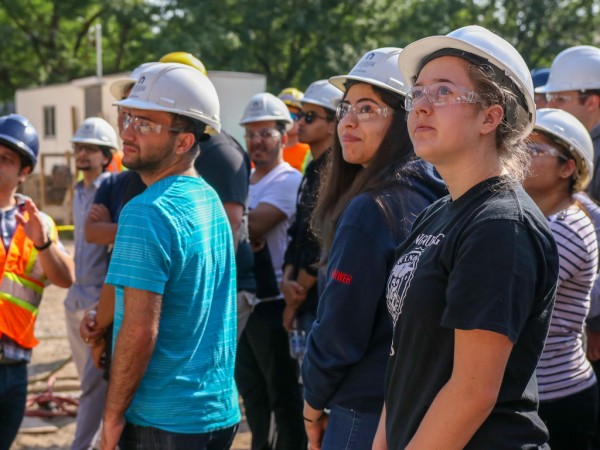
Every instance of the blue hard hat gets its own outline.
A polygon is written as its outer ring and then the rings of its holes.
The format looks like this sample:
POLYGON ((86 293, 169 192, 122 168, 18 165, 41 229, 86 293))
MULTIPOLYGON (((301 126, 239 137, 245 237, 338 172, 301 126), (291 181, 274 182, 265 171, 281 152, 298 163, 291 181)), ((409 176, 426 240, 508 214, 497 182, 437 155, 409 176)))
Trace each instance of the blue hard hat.
POLYGON ((34 127, 26 117, 16 114, 10 114, 0 118, 0 142, 8 147, 24 156, 28 159, 33 170, 36 164, 39 150, 39 142, 38 135, 34 127))
POLYGON ((531 72, 534 88, 536 88, 547 84, 550 72, 550 68, 533 68, 531 72))

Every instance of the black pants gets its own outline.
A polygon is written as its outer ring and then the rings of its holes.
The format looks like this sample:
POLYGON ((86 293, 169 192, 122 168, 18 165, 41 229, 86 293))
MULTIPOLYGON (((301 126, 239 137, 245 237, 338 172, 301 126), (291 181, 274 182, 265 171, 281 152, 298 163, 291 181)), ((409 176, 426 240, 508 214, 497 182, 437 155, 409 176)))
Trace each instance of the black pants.
POLYGON ((198 434, 186 434, 174 433, 152 427, 142 427, 127 422, 119 443, 120 450, 229 450, 233 442, 237 429, 238 425, 206 433, 198 434))
POLYGON ((552 450, 590 450, 592 446, 592 441, 596 425, 596 418, 598 407, 598 389, 597 384, 583 391, 559 399, 539 402, 539 415, 546 424, 550 437, 549 443, 552 450))
POLYGON ((276 450, 305 450, 307 445, 303 419, 303 400, 299 378, 299 370, 297 362, 289 356, 288 337, 282 325, 284 303, 282 299, 257 305, 249 318, 245 329, 238 344, 235 374, 236 381, 244 403, 247 421, 252 433, 252 450, 269 450, 273 448, 269 442, 271 414, 274 416, 276 428, 276 450))

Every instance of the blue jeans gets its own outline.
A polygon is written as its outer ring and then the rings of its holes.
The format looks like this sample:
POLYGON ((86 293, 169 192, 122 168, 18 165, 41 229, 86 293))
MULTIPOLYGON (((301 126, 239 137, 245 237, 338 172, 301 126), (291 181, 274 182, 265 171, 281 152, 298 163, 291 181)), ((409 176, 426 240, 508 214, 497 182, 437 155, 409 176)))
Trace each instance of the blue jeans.
POLYGON ((25 407, 27 392, 27 364, 24 362, 22 363, 10 365, 6 364, 0 364, 0 450, 8 450, 17 434, 25 412, 25 407))
POLYGON ((322 446, 322 450, 362 450, 371 448, 378 425, 380 416, 379 414, 363 412, 353 409, 349 409, 338 406, 334 406, 331 410, 327 427, 324 436, 322 446))
POLYGON ((237 423, 235 426, 206 433, 198 434, 186 434, 174 433, 152 427, 144 427, 135 425, 127 422, 119 443, 120 450, 228 450, 232 444, 238 427, 237 423))

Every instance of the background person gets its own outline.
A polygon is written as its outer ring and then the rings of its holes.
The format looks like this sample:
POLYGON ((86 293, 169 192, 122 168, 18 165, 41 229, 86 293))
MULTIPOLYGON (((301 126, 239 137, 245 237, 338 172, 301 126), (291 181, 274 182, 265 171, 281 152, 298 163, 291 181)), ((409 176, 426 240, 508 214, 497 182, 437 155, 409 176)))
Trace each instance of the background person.
POLYGON ((385 369, 393 330, 385 305, 385 282, 396 246, 406 237, 413 219, 419 212, 446 192, 441 179, 434 177, 432 167, 425 163, 414 161, 414 154, 406 128, 404 104, 406 84, 399 71, 397 63, 401 48, 383 48, 367 52, 348 75, 333 77, 330 81, 345 93, 337 111, 337 126, 328 166, 322 173, 321 187, 314 215, 315 228, 320 237, 326 270, 326 279, 320 295, 317 318, 309 335, 302 370, 304 386, 304 419, 311 449, 368 449, 373 440, 383 402, 385 369), (324 416, 325 407, 331 410, 329 417, 324 416))
POLYGON ((99 428, 106 395, 107 385, 103 377, 103 372, 95 366, 87 344, 81 337, 79 331, 80 324, 87 310, 97 303, 105 278, 108 267, 108 246, 91 244, 85 240, 85 223, 99 186, 110 176, 106 169, 119 146, 116 132, 109 123, 98 117, 90 117, 83 121, 75 133, 72 139, 76 168, 83 173, 83 179, 74 186, 73 213, 75 256, 75 281, 69 289, 64 302, 68 338, 80 381, 82 393, 79 399, 75 437, 71 447, 74 450, 87 450, 93 443, 93 439, 99 428))
POLYGON ((550 329, 536 373, 540 399, 539 414, 548 428, 550 437, 549 444, 553 450, 590 450, 595 427, 598 405, 598 394, 596 377, 583 348, 583 329, 590 307, 590 294, 597 275, 598 261, 598 250, 595 230, 587 211, 572 195, 586 188, 593 173, 593 144, 586 129, 575 117, 564 111, 556 109, 539 109, 536 114, 536 123, 528 148, 532 156, 531 172, 523 182, 524 188, 547 218, 557 244, 560 264, 556 301, 552 314, 550 329))
POLYGON ((249 233, 254 252, 254 267, 257 289, 256 295, 260 302, 254 306, 239 342, 235 373, 237 383, 244 402, 248 423, 252 433, 252 449, 304 450, 306 446, 302 417, 302 400, 297 362, 290 357, 287 334, 282 324, 285 303, 278 289, 281 279, 284 255, 288 242, 287 232, 296 211, 296 196, 302 175, 283 160, 283 151, 287 138, 286 132, 292 125, 292 120, 286 106, 281 100, 269 93, 259 93, 251 98, 244 112, 240 123, 245 129, 246 146, 254 167, 250 178, 249 197, 249 233), (271 427, 272 415, 276 430, 271 427), (274 444, 270 442, 275 435, 274 444))
POLYGON ((373 449, 486 449, 547 448, 548 433, 537 413, 537 389, 535 373, 549 326, 558 272, 558 259, 555 242, 544 216, 518 183, 527 168, 528 157, 522 142, 534 128, 535 112, 531 74, 521 55, 505 40, 480 26, 467 26, 444 36, 429 37, 408 45, 399 56, 399 68, 412 85, 407 95, 408 129, 417 155, 432 163, 445 181, 450 194, 434 203, 417 218, 407 239, 397 250, 397 257, 388 281, 387 304, 395 327, 386 378, 385 406, 373 449))
POLYGON ((294 320, 298 319, 298 328, 307 335, 316 316, 318 300, 317 277, 317 264, 321 255, 319 243, 310 225, 319 189, 320 178, 327 163, 328 155, 334 140, 336 123, 335 118, 336 109, 342 98, 342 91, 325 80, 312 82, 302 99, 302 110, 299 114, 299 139, 309 145, 312 158, 306 169, 298 191, 295 218, 288 231, 290 240, 285 253, 281 288, 286 304, 283 316, 283 325, 288 331, 292 328, 294 320))
POLYGON ((299 121, 301 116, 302 106, 302 100, 304 93, 298 89, 293 87, 289 87, 284 89, 278 94, 278 98, 284 102, 288 108, 291 117, 293 121, 293 125, 287 132, 288 140, 283 155, 284 161, 288 163, 297 170, 303 173, 307 163, 307 159, 310 155, 310 148, 308 144, 299 140, 298 131, 299 133, 299 121))
POLYGON ((39 145, 38 134, 27 118, 16 114, 0 117, 0 207, 2 211, 0 222, 3 233, 0 251, 3 270, 0 280, 0 449, 8 450, 18 431, 24 415, 27 392, 27 363, 31 360, 32 349, 39 343, 34 335, 34 327, 44 288, 49 282, 64 288, 70 287, 75 278, 73 260, 66 252, 58 238, 58 233, 54 222, 50 217, 38 210, 32 200, 17 193, 17 189, 34 168, 38 159, 39 145))

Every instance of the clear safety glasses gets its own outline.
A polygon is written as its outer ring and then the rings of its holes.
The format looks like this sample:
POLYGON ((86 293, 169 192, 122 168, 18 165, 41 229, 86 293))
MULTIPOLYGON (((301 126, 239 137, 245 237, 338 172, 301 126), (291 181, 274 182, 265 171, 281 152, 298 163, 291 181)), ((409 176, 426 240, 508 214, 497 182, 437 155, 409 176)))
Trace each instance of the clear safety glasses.
POLYGON ((428 86, 421 86, 419 85, 411 87, 405 98, 405 107, 406 111, 410 111, 414 109, 416 105, 423 101, 426 98, 432 106, 437 107, 458 104, 469 104, 482 103, 482 98, 474 91, 462 86, 444 82, 432 84, 428 86))
MULTIPOLYGON (((160 135, 163 125, 155 123, 146 119, 141 118, 137 116, 134 116, 128 113, 124 113, 122 118, 122 122, 123 130, 124 132, 130 125, 136 134, 142 135, 146 135, 152 132, 160 135)), ((168 128, 168 131, 171 132, 178 133, 185 132, 185 130, 174 128, 168 128)))
POLYGON ((547 102, 552 102, 560 104, 570 102, 575 98, 580 99, 584 99, 588 96, 584 93, 580 92, 573 94, 566 94, 562 92, 557 92, 553 93, 546 93, 545 96, 547 102))
POLYGON ((559 150, 553 146, 549 144, 538 142, 529 142, 527 145, 527 150, 529 154, 533 157, 543 156, 547 156, 556 157, 565 161, 570 159, 559 150))
POLYGON ((256 132, 252 131, 247 131, 244 136, 246 140, 251 141, 257 137, 262 140, 266 140, 271 138, 275 138, 281 136, 281 133, 277 130, 273 128, 266 128, 260 130, 256 132))
POLYGON ((388 112, 388 108, 373 104, 368 103, 364 103, 354 106, 348 103, 341 103, 337 108, 336 113, 338 121, 342 121, 344 118, 349 117, 355 121, 362 122, 374 120, 387 117, 388 112))

